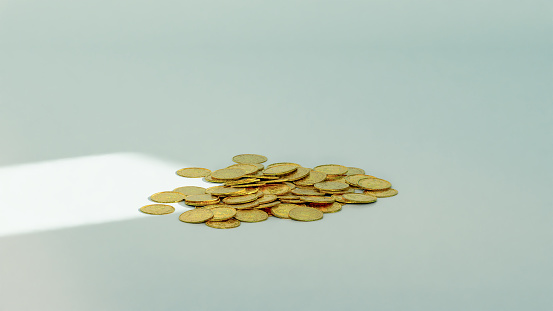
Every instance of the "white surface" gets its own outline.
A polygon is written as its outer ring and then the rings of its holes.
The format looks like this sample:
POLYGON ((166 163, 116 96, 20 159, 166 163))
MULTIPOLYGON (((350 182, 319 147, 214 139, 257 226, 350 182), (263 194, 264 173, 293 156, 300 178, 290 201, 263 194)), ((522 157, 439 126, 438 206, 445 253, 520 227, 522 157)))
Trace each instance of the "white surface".
POLYGON ((0 236, 32 232, 50 229, 58 229, 75 226, 144 217, 137 209, 141 206, 155 203, 148 200, 148 196, 158 191, 169 191, 177 187, 191 185, 206 187, 212 186, 199 179, 183 178, 171 172, 182 168, 177 164, 137 154, 120 153, 59 160, 0 168, 0 236), (133 205, 137 208, 128 208, 133 205))

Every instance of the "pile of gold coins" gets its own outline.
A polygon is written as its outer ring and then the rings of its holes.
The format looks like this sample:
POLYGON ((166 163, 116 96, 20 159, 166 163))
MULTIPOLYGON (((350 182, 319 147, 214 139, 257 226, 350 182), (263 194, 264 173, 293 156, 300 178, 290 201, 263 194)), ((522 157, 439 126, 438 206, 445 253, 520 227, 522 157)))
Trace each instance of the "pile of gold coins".
MULTIPOLYGON (((225 229, 236 228, 243 222, 258 222, 266 220, 271 216, 299 221, 314 221, 322 219, 324 213, 332 213, 340 211, 343 205, 350 203, 360 204, 377 202, 377 198, 393 197, 399 192, 391 187, 391 182, 366 174, 363 169, 332 164, 322 165, 309 169, 294 163, 276 163, 265 166, 261 164, 267 161, 266 156, 251 154, 240 154, 231 159, 237 164, 214 171, 203 168, 184 168, 177 171, 178 175, 188 178, 204 178, 206 182, 223 184, 208 188, 185 186, 151 195, 150 200, 159 203, 177 203, 181 201, 194 208, 181 214, 179 218, 184 223, 203 223, 212 228, 225 229)), ((176 210, 168 204, 153 204, 140 207, 141 212, 154 215, 172 214, 176 210)))

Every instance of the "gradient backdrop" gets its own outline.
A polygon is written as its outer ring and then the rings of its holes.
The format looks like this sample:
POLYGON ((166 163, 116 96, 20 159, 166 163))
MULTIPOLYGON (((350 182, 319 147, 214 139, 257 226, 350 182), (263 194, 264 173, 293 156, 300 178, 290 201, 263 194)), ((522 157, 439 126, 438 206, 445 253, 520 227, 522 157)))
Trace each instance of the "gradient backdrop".
POLYGON ((0 0, 0 163, 2 167, 66 158, 122 152, 144 153, 161 160, 211 168, 225 167, 236 153, 266 154, 271 162, 292 161, 309 167, 330 162, 365 168, 367 172, 390 180, 401 194, 369 208, 385 210, 384 214, 368 220, 363 212, 342 213, 316 227, 284 226, 268 221, 266 225, 241 227, 237 233, 207 231, 154 217, 13 236, 0 238, 0 310, 368 310, 551 310, 553 306, 553 221, 551 191, 553 184, 553 90, 553 8, 550 1, 435 1, 431 0, 367 1, 72 1, 0 0), (155 231, 166 239, 141 241, 139 237, 155 231), (149 264, 163 262, 154 269, 149 264))

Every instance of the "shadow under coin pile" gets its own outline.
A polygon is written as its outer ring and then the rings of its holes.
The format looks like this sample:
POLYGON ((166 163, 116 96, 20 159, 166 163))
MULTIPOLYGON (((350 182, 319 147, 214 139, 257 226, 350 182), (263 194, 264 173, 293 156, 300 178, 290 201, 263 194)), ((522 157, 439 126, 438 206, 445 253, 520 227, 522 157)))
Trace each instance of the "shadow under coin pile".
MULTIPOLYGON (((178 175, 188 178, 204 178, 205 181, 222 185, 206 188, 191 186, 180 187, 173 190, 156 193, 150 196, 151 200, 158 203, 177 203, 181 201, 194 208, 181 214, 178 218, 184 223, 204 223, 211 228, 224 229, 236 228, 243 222, 261 222, 272 216, 279 218, 301 221, 314 221, 322 219, 324 213, 339 212, 344 204, 363 204, 376 202, 378 198, 394 197, 399 191, 391 188, 391 182, 366 174, 362 169, 333 164, 321 165, 312 169, 303 167, 294 163, 276 163, 265 166, 261 163, 268 161, 265 156, 250 154, 240 154, 231 159, 237 164, 214 171, 203 168, 184 168, 177 171, 178 175)), ((139 211, 154 215, 172 214, 176 210, 168 204, 152 204, 141 207, 139 211)))

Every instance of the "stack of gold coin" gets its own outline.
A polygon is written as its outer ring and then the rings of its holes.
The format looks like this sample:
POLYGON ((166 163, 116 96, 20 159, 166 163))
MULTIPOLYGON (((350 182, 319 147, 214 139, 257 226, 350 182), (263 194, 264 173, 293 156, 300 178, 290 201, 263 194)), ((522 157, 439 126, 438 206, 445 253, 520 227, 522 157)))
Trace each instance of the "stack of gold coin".
MULTIPOLYGON (((314 221, 323 219, 323 214, 340 212, 344 204, 364 204, 377 202, 377 198, 385 198, 397 195, 398 191, 392 188, 390 182, 365 173, 364 169, 333 164, 320 165, 310 169, 295 163, 285 162, 262 165, 268 160, 265 156, 253 154, 241 154, 232 158, 233 164, 225 168, 212 171, 205 168, 192 167, 178 170, 177 175, 188 178, 203 178, 205 182, 220 184, 207 188, 192 186, 178 187, 171 191, 158 192, 150 196, 151 200, 158 203, 174 203, 181 202, 194 208, 181 214, 179 220, 189 223, 204 223, 211 228, 224 229, 236 228, 243 222, 261 222, 272 216, 283 219, 291 219, 297 221, 314 221)), ((176 209, 166 204, 145 205, 139 210, 145 213, 155 215, 171 214, 176 209)))

